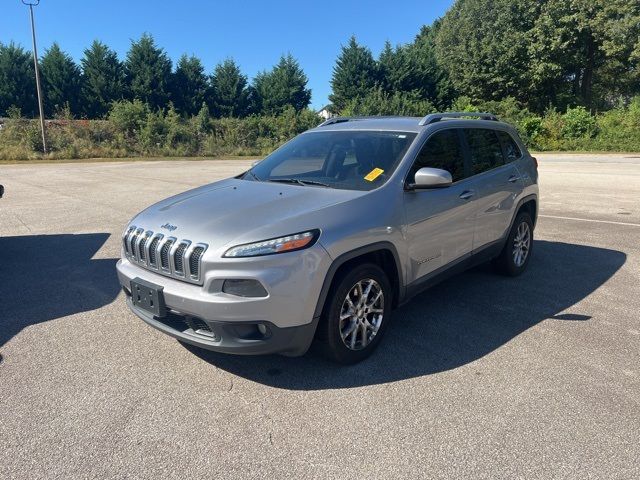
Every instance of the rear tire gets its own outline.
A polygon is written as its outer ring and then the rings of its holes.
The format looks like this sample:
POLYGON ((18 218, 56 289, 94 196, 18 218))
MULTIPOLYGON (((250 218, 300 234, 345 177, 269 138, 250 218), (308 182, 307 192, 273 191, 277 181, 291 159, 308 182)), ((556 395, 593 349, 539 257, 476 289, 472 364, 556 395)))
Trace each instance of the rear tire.
POLYGON ((380 342, 389 322, 392 303, 392 288, 384 271, 375 264, 362 264, 345 273, 335 280, 326 300, 318 330, 319 347, 327 358, 340 364, 352 364, 362 361, 372 353, 380 342))
POLYGON ((508 235, 506 243, 501 253, 493 262, 494 267, 498 272, 508 276, 517 276, 523 273, 526 269, 528 265, 532 254, 533 240, 533 223, 530 215, 526 212, 519 212, 508 235))

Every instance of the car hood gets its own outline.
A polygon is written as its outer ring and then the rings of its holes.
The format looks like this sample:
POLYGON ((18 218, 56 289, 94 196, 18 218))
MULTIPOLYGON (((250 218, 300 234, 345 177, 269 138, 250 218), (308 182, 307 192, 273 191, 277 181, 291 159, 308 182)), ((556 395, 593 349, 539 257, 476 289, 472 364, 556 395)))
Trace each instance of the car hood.
POLYGON ((310 186, 301 186, 278 183, 228 179, 197 188, 166 199, 148 208, 135 217, 130 224, 165 235, 207 244, 213 249, 270 238, 322 227, 323 212, 330 207, 360 197, 368 192, 310 186))

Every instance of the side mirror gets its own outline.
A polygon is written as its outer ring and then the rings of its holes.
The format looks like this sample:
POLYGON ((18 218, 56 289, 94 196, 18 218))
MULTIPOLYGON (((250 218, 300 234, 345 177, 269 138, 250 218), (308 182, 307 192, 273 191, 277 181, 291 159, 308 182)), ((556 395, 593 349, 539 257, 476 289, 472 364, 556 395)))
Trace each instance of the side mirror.
POLYGON ((409 184, 408 187, 411 190, 423 189, 442 188, 450 186, 452 183, 452 177, 450 172, 436 168, 425 167, 418 170, 415 174, 415 179, 414 183, 409 184))

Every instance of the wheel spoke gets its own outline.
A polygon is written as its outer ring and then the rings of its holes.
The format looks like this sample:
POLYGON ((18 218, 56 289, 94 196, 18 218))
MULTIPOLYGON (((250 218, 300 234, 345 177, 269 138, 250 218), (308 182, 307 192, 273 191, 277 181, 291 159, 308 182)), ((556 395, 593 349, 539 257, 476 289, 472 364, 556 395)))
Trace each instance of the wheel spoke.
POLYGON ((364 323, 361 326, 360 330, 362 334, 361 346, 363 347, 363 348, 367 346, 369 342, 368 337, 368 332, 366 327, 364 323))
POLYGON ((343 334, 343 337, 346 338, 353 333, 356 329, 358 325, 359 324, 355 321, 352 321, 349 326, 343 334))
POLYGON ((373 307, 380 298, 382 295, 382 290, 379 290, 374 298, 370 302, 366 303, 366 306, 370 308, 373 307))

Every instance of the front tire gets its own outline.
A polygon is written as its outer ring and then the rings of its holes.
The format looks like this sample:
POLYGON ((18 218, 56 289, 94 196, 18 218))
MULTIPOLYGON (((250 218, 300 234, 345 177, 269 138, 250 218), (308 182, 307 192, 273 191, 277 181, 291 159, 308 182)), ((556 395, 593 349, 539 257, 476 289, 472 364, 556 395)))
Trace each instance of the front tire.
POLYGON ((517 276, 523 273, 526 269, 531 258, 533 243, 533 223, 530 215, 526 212, 521 212, 517 216, 510 231, 505 245, 501 253, 493 262, 497 270, 501 273, 510 276, 517 276))
POLYGON ((379 344, 389 322, 392 303, 392 291, 390 283, 384 271, 375 264, 363 264, 342 275, 336 279, 326 301, 318 332, 323 352, 329 359, 342 364, 354 364, 367 358, 379 344))

